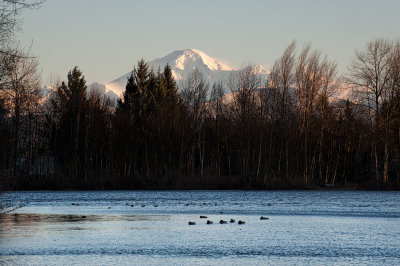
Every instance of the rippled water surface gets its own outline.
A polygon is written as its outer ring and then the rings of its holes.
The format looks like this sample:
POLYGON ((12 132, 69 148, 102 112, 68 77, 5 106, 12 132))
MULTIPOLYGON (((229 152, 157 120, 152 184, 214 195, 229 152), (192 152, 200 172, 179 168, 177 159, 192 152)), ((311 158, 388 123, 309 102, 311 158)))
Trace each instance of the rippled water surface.
POLYGON ((45 264, 54 265, 83 264, 90 265, 123 264, 164 265, 168 264, 187 265, 222 265, 309 264, 400 265, 400 192, 330 191, 100 191, 69 192, 9 192, 0 196, 1 202, 10 207, 21 207, 0 216, 0 264, 41 265, 45 264), (227 220, 228 224, 219 224, 220 219, 227 220), (246 221, 243 225, 236 224, 238 220, 246 221), (267 216, 269 220, 260 220, 260 216, 267 216), (206 225, 207 220, 212 220, 214 224, 206 225), (207 219, 199 219, 201 215, 207 215, 207 219), (188 225, 188 221, 193 221, 197 225, 188 225), (229 223, 229 219, 235 219, 235 223, 229 223))

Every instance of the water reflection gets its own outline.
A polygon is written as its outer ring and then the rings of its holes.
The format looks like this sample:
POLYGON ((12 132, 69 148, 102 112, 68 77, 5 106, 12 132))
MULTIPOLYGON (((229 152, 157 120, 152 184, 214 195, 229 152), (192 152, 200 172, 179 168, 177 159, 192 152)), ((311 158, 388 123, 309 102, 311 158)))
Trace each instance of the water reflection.
POLYGON ((93 222, 116 221, 168 221, 171 217, 168 215, 76 215, 68 214, 70 215, 48 214, 37 214, 15 213, 8 213, 6 214, 0 214, 0 223, 2 226, 0 230, 4 231, 5 226, 23 226, 32 225, 40 223, 49 223, 82 222, 93 222))
MULTIPOLYGON (((80 230, 102 230, 102 227, 96 229, 96 226, 105 222, 115 222, 119 223, 128 222, 155 222, 170 221, 170 215, 74 215, 44 214, 11 213, 10 213, 0 214, 0 238, 4 239, 7 238, 19 236, 30 237, 35 235, 40 231, 57 231, 80 230)), ((146 229, 145 227, 141 227, 141 229, 146 229)))

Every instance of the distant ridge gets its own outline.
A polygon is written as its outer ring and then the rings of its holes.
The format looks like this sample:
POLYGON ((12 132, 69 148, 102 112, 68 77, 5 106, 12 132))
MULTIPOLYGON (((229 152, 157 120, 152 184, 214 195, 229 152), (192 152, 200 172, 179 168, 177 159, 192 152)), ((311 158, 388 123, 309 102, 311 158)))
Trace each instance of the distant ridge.
MULTIPOLYGON (((171 67, 174 78, 179 84, 179 81, 184 79, 187 74, 194 69, 197 69, 208 81, 210 85, 216 82, 221 82, 226 84, 232 71, 237 71, 225 63, 208 55, 202 51, 197 49, 184 49, 182 50, 176 50, 165 56, 148 62, 149 66, 155 70, 164 68, 167 64, 171 67)), ((88 86, 89 90, 94 87, 99 88, 101 93, 103 93, 110 97, 115 99, 121 96, 125 89, 127 79, 131 73, 130 71, 108 83, 93 82, 88 86)), ((266 69, 260 65, 257 65, 258 73, 267 75, 268 73, 266 69)))

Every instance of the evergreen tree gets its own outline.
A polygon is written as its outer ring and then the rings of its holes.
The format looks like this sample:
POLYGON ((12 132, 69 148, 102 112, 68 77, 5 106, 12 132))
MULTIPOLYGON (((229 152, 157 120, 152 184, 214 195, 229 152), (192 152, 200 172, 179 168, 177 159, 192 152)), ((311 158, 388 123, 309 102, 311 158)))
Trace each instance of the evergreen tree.
POLYGON ((137 69, 135 67, 127 81, 126 89, 123 95, 123 101, 121 98, 118 102, 118 110, 128 112, 134 114, 135 119, 141 118, 145 113, 150 101, 149 100, 150 98, 149 87, 153 82, 154 74, 149 69, 148 65, 143 59, 138 62, 137 69))
POLYGON ((164 79, 166 91, 166 96, 170 104, 174 106, 177 105, 178 101, 178 89, 174 78, 173 75, 171 67, 167 64, 164 69, 164 79))
POLYGON ((61 109, 61 116, 60 127, 58 133, 61 137, 61 141, 58 141, 56 149, 58 155, 62 156, 62 160, 67 163, 66 167, 68 168, 70 177, 76 177, 78 176, 80 144, 81 137, 84 133, 85 123, 85 115, 86 93, 87 88, 85 79, 80 70, 76 67, 68 73, 68 81, 67 85, 63 81, 57 92, 59 102, 61 109))
POLYGON ((125 88, 125 92, 123 94, 123 101, 122 99, 118 99, 117 104, 117 110, 120 111, 126 111, 133 110, 133 103, 134 89, 135 89, 133 72, 130 73, 132 74, 128 77, 127 82, 127 84, 125 88))
POLYGON ((151 87, 151 92, 153 97, 153 101, 155 110, 154 111, 158 113, 161 109, 164 104, 164 103, 166 96, 167 91, 166 90, 166 85, 164 77, 162 72, 158 69, 157 73, 154 78, 154 81, 151 87))

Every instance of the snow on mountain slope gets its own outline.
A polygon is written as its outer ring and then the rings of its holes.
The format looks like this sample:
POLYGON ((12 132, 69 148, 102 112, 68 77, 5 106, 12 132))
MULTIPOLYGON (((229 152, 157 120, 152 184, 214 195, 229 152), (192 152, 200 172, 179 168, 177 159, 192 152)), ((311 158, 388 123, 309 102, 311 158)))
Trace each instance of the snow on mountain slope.
MULTIPOLYGON (((149 67, 156 71, 160 68, 161 72, 167 64, 171 67, 173 75, 179 86, 184 79, 189 73, 195 69, 199 71, 211 86, 217 82, 221 82, 226 85, 232 71, 237 71, 228 65, 216 59, 197 49, 186 49, 184 50, 177 50, 161 58, 148 62, 149 67)), ((106 83, 94 82, 88 85, 87 92, 89 93, 95 89, 100 95, 103 95, 115 102, 120 97, 121 97, 125 89, 128 77, 130 76, 131 72, 125 74, 110 82, 106 83)), ((260 65, 256 65, 256 71, 265 77, 267 77, 268 71, 260 65)), ((44 95, 46 98, 50 91, 47 86, 43 90, 44 95)))
MULTIPOLYGON (((171 67, 173 75, 178 84, 192 71, 196 68, 206 78, 210 86, 216 82, 221 82, 226 84, 232 71, 236 71, 233 68, 222 62, 212 57, 197 49, 186 49, 184 50, 177 50, 161 58, 148 62, 149 66, 156 71, 160 68, 162 70, 167 64, 171 67)), ((119 97, 121 96, 125 89, 127 78, 131 75, 131 71, 108 83, 104 84, 105 88, 105 92, 112 92, 119 97)), ((267 75, 269 73, 261 65, 257 65, 257 71, 261 74, 267 75)))
MULTIPOLYGON (((167 64, 171 67, 173 75, 179 86, 184 79, 189 73, 195 69, 199 71, 211 86, 217 82, 221 82, 226 85, 232 71, 237 71, 228 65, 212 57, 197 49, 186 49, 184 50, 177 50, 161 58, 148 62, 149 67, 156 71, 160 68, 161 72, 167 64)), ((129 72, 112 81, 107 83, 94 82, 88 85, 87 92, 89 93, 95 90, 102 96, 103 95, 107 97, 115 103, 118 98, 120 98, 125 90, 127 79, 130 76, 131 72, 129 72)), ((43 98, 45 102, 49 96, 54 90, 47 85, 41 89, 43 98)), ((268 71, 260 65, 256 65, 256 71, 266 78, 268 74, 268 71)))
POLYGON ((203 52, 199 50, 195 49, 186 49, 184 50, 177 50, 166 56, 162 58, 154 60, 150 63, 157 65, 164 65, 167 63, 179 70, 184 70, 188 68, 194 67, 199 68, 199 67, 204 68, 204 67, 212 71, 229 71, 233 70, 231 67, 221 62, 216 59, 209 56, 203 52))
MULTIPOLYGON (((206 78, 213 81, 219 78, 223 79, 231 73, 232 68, 221 62, 207 55, 202 51, 194 49, 187 49, 185 50, 177 50, 164 57, 148 62, 149 66, 156 71, 160 68, 162 70, 167 64, 171 67, 174 78, 178 81, 181 80, 191 71, 195 69, 199 70, 204 76, 206 78)), ((124 90, 128 78, 131 73, 130 71, 124 75, 114 80, 109 83, 105 84, 108 88, 116 93, 116 94, 121 95, 124 90)))
MULTIPOLYGON (((149 67, 156 71, 160 68, 161 72, 167 64, 171 67, 174 78, 179 86, 183 84, 181 83, 188 74, 196 68, 208 82, 210 86, 217 82, 221 82, 226 87, 227 83, 232 72, 238 71, 238 69, 234 69, 228 65, 212 57, 197 49, 186 49, 184 50, 177 50, 161 58, 148 62, 149 67)), ((125 90, 127 79, 130 76, 131 72, 129 72, 108 83, 104 83, 94 82, 88 85, 88 93, 95 89, 99 92, 99 94, 107 97, 115 103, 118 98, 120 98, 125 90)), ((336 100, 349 98, 352 90, 345 86, 335 95, 331 97, 336 100)), ((263 84, 264 85, 269 73, 262 65, 257 65, 255 66, 257 73, 261 75, 263 84)), ((43 97, 46 99, 51 91, 48 86, 43 88, 43 97)), ((228 88, 225 93, 229 94, 228 88)))

